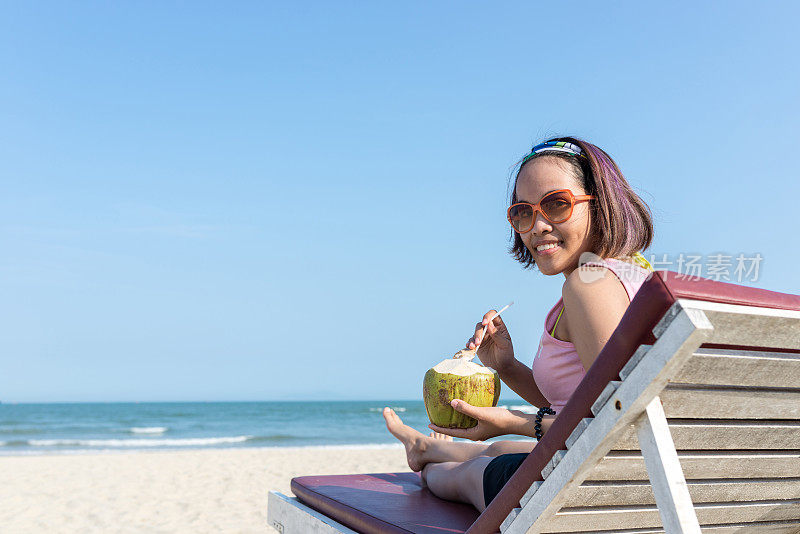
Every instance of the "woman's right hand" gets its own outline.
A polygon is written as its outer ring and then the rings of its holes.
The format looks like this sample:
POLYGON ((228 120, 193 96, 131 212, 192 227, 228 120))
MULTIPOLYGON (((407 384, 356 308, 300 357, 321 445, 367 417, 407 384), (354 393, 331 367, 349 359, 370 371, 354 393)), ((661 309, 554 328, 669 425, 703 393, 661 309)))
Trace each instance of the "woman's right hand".
POLYGON ((499 371, 511 364, 514 360, 513 345, 508 331, 502 319, 495 310, 491 310, 484 315, 482 322, 476 323, 474 335, 467 341, 466 349, 474 349, 478 346, 477 355, 483 364, 499 371), (482 339, 487 324, 485 339, 482 339))

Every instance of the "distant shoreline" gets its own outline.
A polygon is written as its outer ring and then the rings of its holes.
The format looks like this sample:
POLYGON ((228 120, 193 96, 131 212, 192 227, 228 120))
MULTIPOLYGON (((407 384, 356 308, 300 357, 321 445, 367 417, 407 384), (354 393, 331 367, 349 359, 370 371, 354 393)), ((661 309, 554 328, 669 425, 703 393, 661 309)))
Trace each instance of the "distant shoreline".
MULTIPOLYGON (((73 403, 17 404, 0 406, 0 456, 71 455, 98 452, 122 452, 163 450, 234 449, 312 447, 324 448, 381 447, 397 444, 395 438, 387 431, 382 414, 384 406, 391 406, 407 425, 427 434, 429 419, 423 401, 334 401, 207 402, 133 403, 73 403)), ((531 405, 510 403, 500 406, 532 412, 531 405)))
POLYGON ((182 453, 208 451, 271 451, 275 450, 284 452, 314 450, 324 451, 329 450, 368 450, 403 449, 402 443, 376 443, 335 445, 281 446, 252 446, 230 447, 179 448, 105 449, 79 449, 58 451, 54 450, 28 450, 12 453, 5 451, 0 451, 0 458, 30 457, 55 456, 59 457, 68 456, 106 455, 133 454, 182 453))

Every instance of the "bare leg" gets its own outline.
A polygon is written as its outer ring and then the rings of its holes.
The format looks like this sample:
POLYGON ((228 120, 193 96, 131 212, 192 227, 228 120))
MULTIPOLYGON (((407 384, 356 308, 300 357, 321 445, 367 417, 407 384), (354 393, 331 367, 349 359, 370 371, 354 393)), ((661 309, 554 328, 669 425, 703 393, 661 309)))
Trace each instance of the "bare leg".
POLYGON ((485 453, 486 456, 496 457, 503 454, 524 453, 530 453, 538 442, 531 441, 498 441, 490 444, 485 453))
POLYGON ((481 513, 485 508, 483 485, 483 474, 486 467, 493 458, 485 456, 461 462, 428 463, 422 471, 423 478, 431 492, 443 499, 471 504, 481 513))
POLYGON ((488 445, 480 443, 462 442, 455 442, 431 438, 404 424, 397 414, 389 408, 385 408, 383 414, 389 431, 404 444, 406 451, 409 467, 414 471, 419 471, 429 462, 465 461, 482 455, 488 445))
POLYGON ((405 445, 409 467, 414 471, 420 471, 427 463, 452 462, 462 462, 483 456, 497 456, 501 454, 520 452, 529 452, 534 448, 535 442, 519 442, 511 441, 495 442, 490 444, 474 442, 457 442, 434 438, 427 436, 404 424, 394 411, 387 407, 383 412, 388 430, 405 445))

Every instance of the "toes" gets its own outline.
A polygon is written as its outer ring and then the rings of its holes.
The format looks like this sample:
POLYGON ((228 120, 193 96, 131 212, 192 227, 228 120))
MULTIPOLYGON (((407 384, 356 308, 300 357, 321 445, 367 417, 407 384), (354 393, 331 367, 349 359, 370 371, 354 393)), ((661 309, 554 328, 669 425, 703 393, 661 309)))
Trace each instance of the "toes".
POLYGON ((435 431, 430 433, 430 437, 435 439, 447 441, 453 441, 453 437, 449 435, 437 432, 436 433, 435 431))
POLYGON ((395 412, 390 408, 389 407, 385 407, 383 411, 383 415, 387 422, 394 422, 397 420, 397 416, 395 412))

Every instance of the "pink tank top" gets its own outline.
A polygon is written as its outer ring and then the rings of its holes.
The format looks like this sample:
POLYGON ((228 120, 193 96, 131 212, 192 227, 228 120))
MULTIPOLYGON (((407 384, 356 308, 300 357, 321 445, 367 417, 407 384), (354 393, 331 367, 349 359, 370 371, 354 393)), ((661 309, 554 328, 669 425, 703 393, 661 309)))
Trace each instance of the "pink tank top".
MULTIPOLYGON (((563 299, 560 299, 545 317, 545 330, 541 338, 537 352, 532 364, 533 376, 538 388, 551 405, 551 409, 559 413, 581 381, 586 372, 572 343, 556 339, 550 334, 559 313, 563 308, 563 299)), ((614 259, 605 259, 597 263, 592 262, 587 265, 600 265, 606 267, 616 275, 626 290, 629 300, 632 299, 651 272, 637 265, 614 259)))

